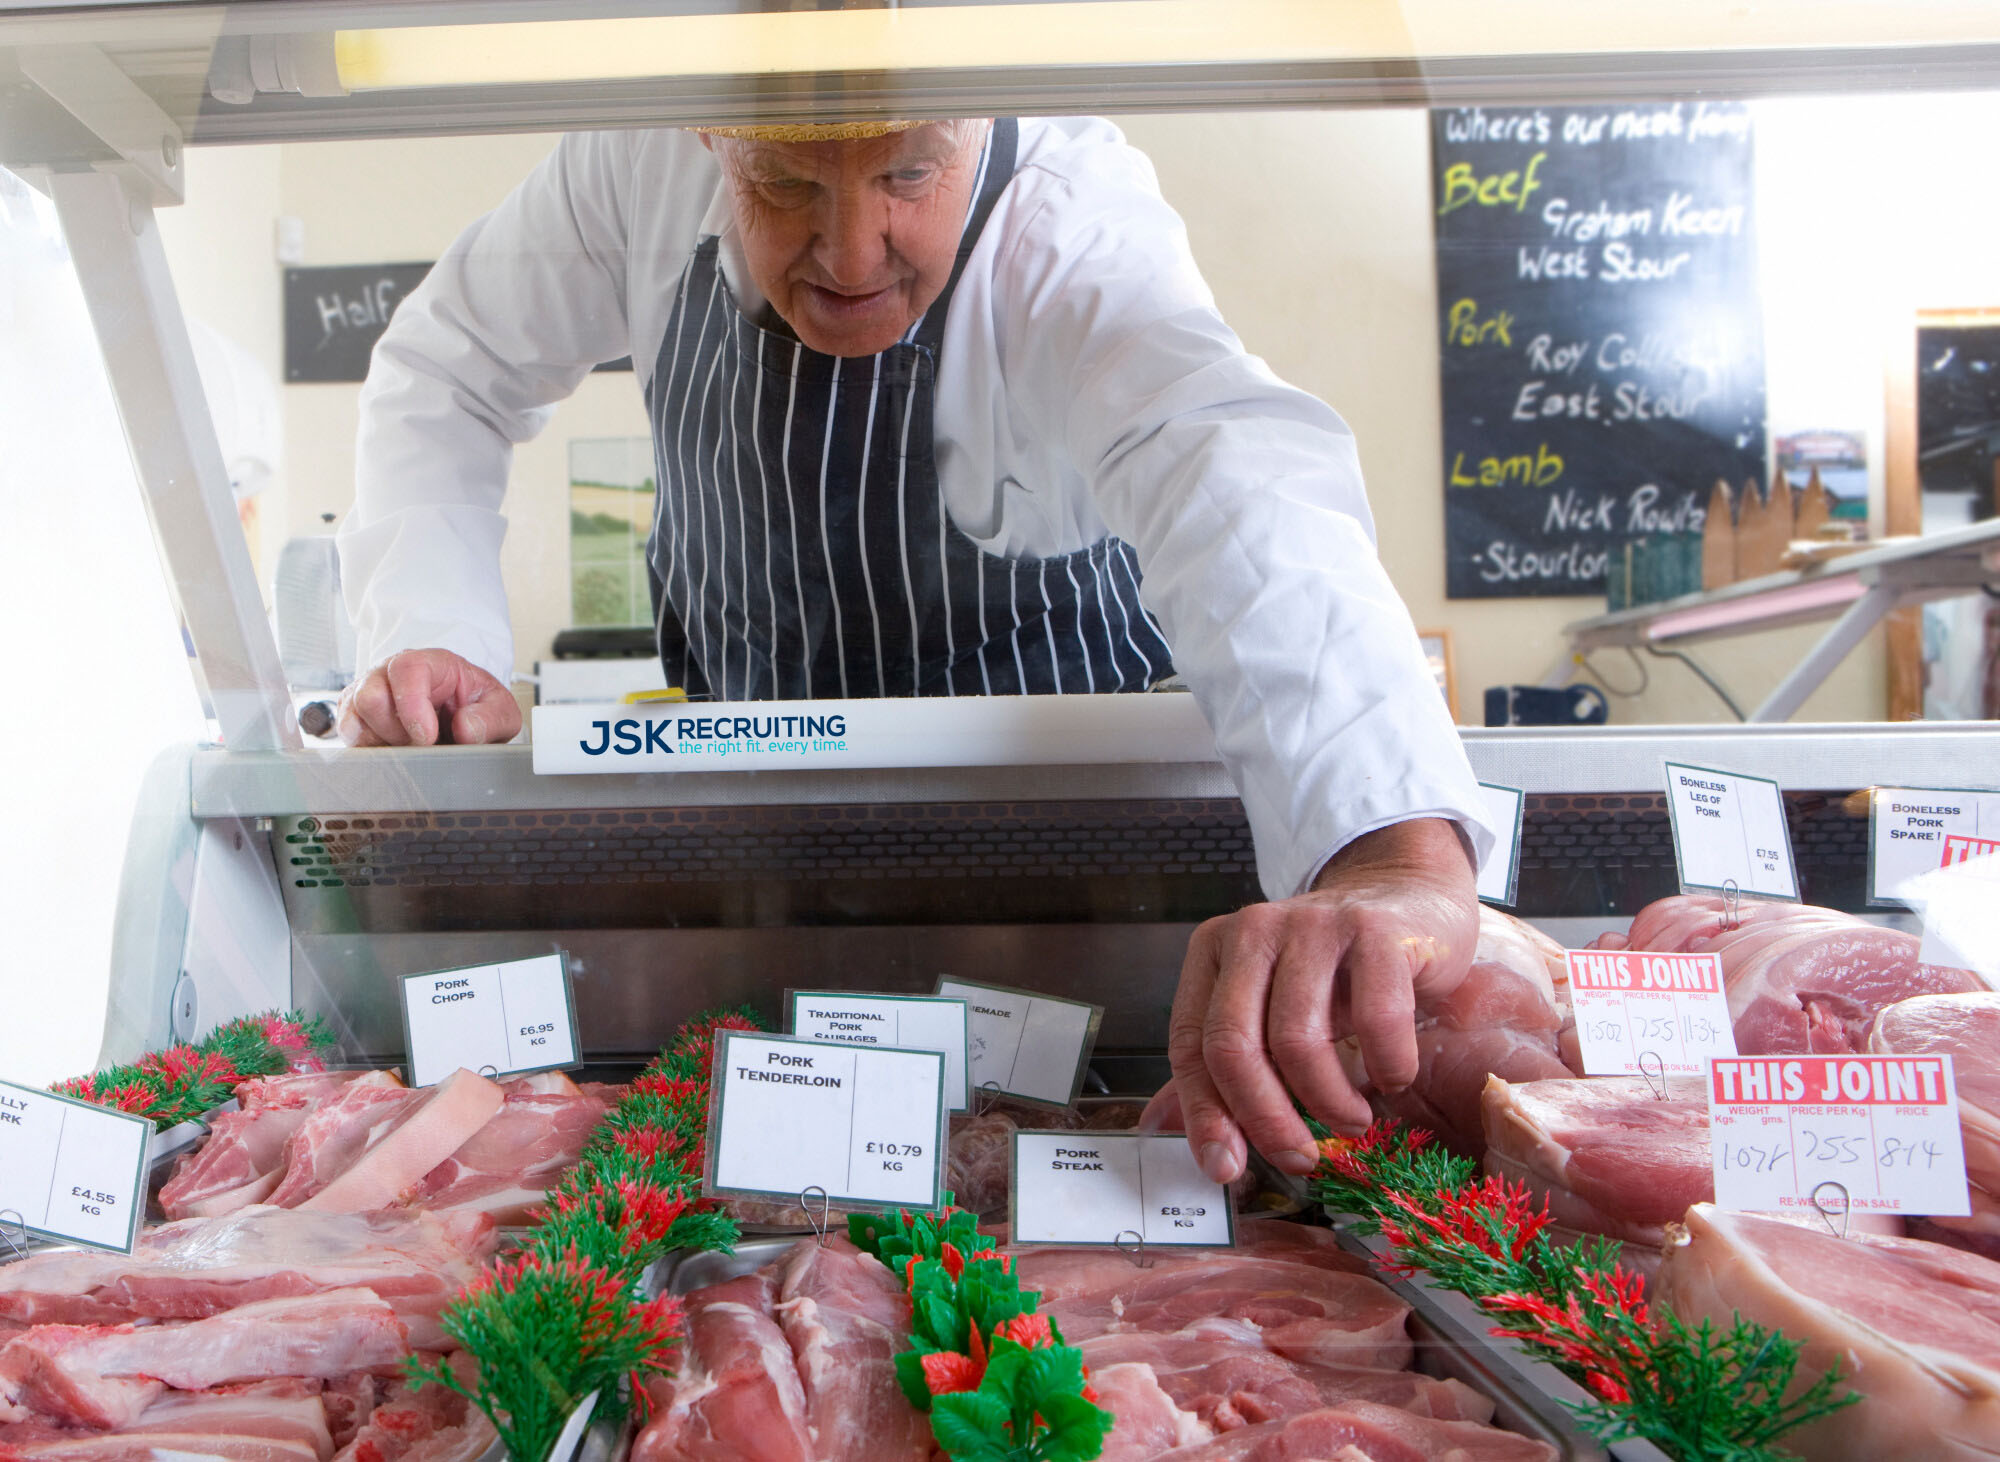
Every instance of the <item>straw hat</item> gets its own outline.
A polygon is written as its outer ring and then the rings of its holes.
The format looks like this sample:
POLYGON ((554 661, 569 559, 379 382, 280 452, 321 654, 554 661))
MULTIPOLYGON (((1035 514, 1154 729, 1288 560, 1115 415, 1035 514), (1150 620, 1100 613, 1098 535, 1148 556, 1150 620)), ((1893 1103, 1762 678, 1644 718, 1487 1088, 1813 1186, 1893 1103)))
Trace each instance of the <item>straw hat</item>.
POLYGON ((777 143, 837 142, 878 138, 928 125, 922 120, 878 120, 831 123, 794 123, 759 125, 698 126, 690 129, 708 136, 777 143))

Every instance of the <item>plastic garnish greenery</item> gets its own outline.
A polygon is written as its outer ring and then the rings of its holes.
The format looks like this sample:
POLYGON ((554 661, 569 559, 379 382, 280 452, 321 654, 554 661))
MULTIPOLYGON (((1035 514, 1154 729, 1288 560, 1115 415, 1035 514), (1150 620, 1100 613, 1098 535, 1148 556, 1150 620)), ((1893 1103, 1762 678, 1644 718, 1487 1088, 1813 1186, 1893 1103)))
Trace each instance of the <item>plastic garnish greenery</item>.
POLYGON ((161 1128, 192 1120, 231 1099, 241 1081, 295 1071, 318 1071, 335 1043, 322 1018, 294 1012, 268 1012, 231 1021, 195 1043, 177 1042, 129 1064, 110 1067, 93 1074, 60 1082, 50 1088, 52 1092, 149 1118, 161 1128))
POLYGON ((1592 1393, 1590 1402, 1570 1406, 1581 1424, 1604 1442, 1643 1437, 1685 1462, 1775 1462, 1790 1455, 1775 1445, 1782 1436, 1860 1399, 1842 1387, 1837 1366, 1799 1386, 1800 1343, 1736 1315, 1725 1329, 1705 1321, 1691 1328, 1678 1315, 1648 1306, 1642 1280, 1618 1264, 1620 1245, 1602 1238, 1561 1246, 1549 1238, 1550 1215, 1520 1183, 1477 1175, 1477 1164, 1431 1146, 1429 1134, 1381 1121, 1358 1138, 1321 1137, 1321 1164, 1310 1182, 1314 1198, 1388 1240, 1397 1272, 1426 1274, 1436 1285, 1467 1295, 1499 1323, 1494 1332, 1562 1370, 1592 1393))

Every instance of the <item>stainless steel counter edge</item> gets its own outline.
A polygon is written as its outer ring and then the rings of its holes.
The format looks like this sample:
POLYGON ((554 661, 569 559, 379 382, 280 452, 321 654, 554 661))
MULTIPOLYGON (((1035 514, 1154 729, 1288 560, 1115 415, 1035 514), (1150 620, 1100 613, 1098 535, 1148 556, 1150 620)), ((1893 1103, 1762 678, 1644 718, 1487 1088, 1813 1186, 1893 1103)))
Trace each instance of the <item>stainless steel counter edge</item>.
MULTIPOLYGON (((218 748, 199 749, 192 758, 191 807, 197 819, 319 813, 471 812, 582 808, 1136 800, 1233 797, 1235 791, 1221 765, 1207 759, 1145 764, 992 766, 936 769, 824 770, 536 777, 526 746, 234 753, 218 748)), ((1950 787, 1992 781, 2000 760, 2000 722, 1827 725, 1466 729, 1462 739, 1480 779, 1539 793, 1655 792, 1662 789, 1660 763, 1667 758, 1774 778, 1789 789, 1846 791, 1877 784, 1950 787)))

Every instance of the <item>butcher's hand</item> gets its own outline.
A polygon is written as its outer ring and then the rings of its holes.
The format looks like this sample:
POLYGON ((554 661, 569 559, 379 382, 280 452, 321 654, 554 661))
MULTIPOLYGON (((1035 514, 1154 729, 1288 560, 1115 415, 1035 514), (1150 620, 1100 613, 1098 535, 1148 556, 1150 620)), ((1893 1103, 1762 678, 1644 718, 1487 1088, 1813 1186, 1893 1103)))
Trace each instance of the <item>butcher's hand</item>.
POLYGON ((1415 1011, 1420 1000, 1448 995, 1464 979, 1477 941, 1476 877, 1467 848, 1454 823, 1424 818, 1380 829, 1351 842, 1322 871, 1310 892, 1279 902, 1254 905, 1200 925, 1191 940, 1173 1007, 1168 1043, 1174 1083, 1156 1099, 1147 1124, 1173 1126, 1174 1104, 1202 1169, 1214 1182, 1231 1183, 1242 1171, 1251 1145, 1283 1172, 1305 1174, 1318 1164, 1315 1144, 1291 1097, 1331 1127, 1358 1131, 1370 1121, 1370 1105, 1344 1074, 1333 1043, 1351 1032, 1358 1037, 1369 1081, 1383 1091, 1404 1088, 1418 1075, 1415 1011))
POLYGON ((510 689, 487 672, 449 650, 421 649, 398 652, 351 685, 341 698, 338 725, 342 740, 353 746, 427 746, 446 743, 463 745, 507 742, 521 730, 521 711, 510 689))

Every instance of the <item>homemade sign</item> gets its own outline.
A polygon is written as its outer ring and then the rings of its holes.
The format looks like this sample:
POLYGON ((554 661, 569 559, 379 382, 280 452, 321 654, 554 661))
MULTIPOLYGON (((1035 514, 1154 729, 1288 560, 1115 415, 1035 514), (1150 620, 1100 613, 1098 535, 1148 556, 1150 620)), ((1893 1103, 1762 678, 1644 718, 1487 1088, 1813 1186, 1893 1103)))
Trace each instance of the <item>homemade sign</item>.
POLYGON ((1799 893, 1782 792, 1777 781, 1682 764, 1667 762, 1665 768, 1671 822, 1682 890, 1718 892, 1796 901, 1799 893))
POLYGON ((1232 1206, 1226 1189, 1204 1177, 1184 1136, 1023 1130, 1013 1134, 1010 1232, 1015 1243, 1057 1243, 1076 1246, 1111 1246, 1136 1240, 1146 1246, 1228 1246, 1234 1243, 1232 1206))
POLYGON ((967 1048, 968 1014, 964 999, 895 996, 829 991, 793 991, 789 993, 792 1033, 803 1039, 820 1042, 937 1051, 945 1057, 944 1085, 950 1111, 965 1111, 971 1100, 967 1048))
POLYGON ((128 1254, 134 1245, 144 1205, 144 1168, 154 1127, 148 1119, 57 1096, 42 1090, 0 1082, 0 1234, 16 1219, 27 1233, 128 1254))
POLYGON ((1078 1095, 1103 1013, 1103 1007, 1010 988, 939 977, 935 993, 968 1002, 968 1060, 973 1088, 1054 1105, 1070 1105, 1078 1095))
POLYGON ((809 1189, 824 1192, 830 1205, 936 1207, 940 1201, 945 1136, 944 1059, 942 1053, 828 1045, 763 1034, 723 1031, 715 1060, 709 1148, 703 1195, 748 1195, 802 1203, 809 1189))
POLYGON ((401 982, 402 1010, 412 1086, 432 1086, 460 1068, 504 1076, 579 1065, 573 996, 564 954, 556 953, 512 962, 405 976, 401 982))
POLYGON ((1990 840, 1993 851, 2000 851, 2000 791, 1877 787, 1871 790, 1869 895, 1871 902, 1897 904, 1905 902, 1898 890, 1907 880, 1959 861, 1975 846, 1964 838, 1990 840))
POLYGON ((1719 955, 1566 950, 1570 989, 1585 1075, 1697 1075, 1707 1073, 1709 1058, 1737 1054, 1719 955))
POLYGON ((1699 534, 1713 483, 1765 479, 1765 389, 1754 228, 1751 118, 1740 103, 1686 102, 1561 107, 1440 109, 1431 113, 1449 593, 1450 598, 1603 594, 1610 553, 1636 537, 1699 534))
POLYGON ((1822 1210, 1960 1216, 1971 1213, 1951 1056, 1808 1055, 1743 1057, 1712 1062, 1708 1095, 1717 1204, 1726 1209, 1771 1212, 1822 1210), (1825 1191, 1826 1185, 1838 1185, 1846 1201, 1825 1191))

